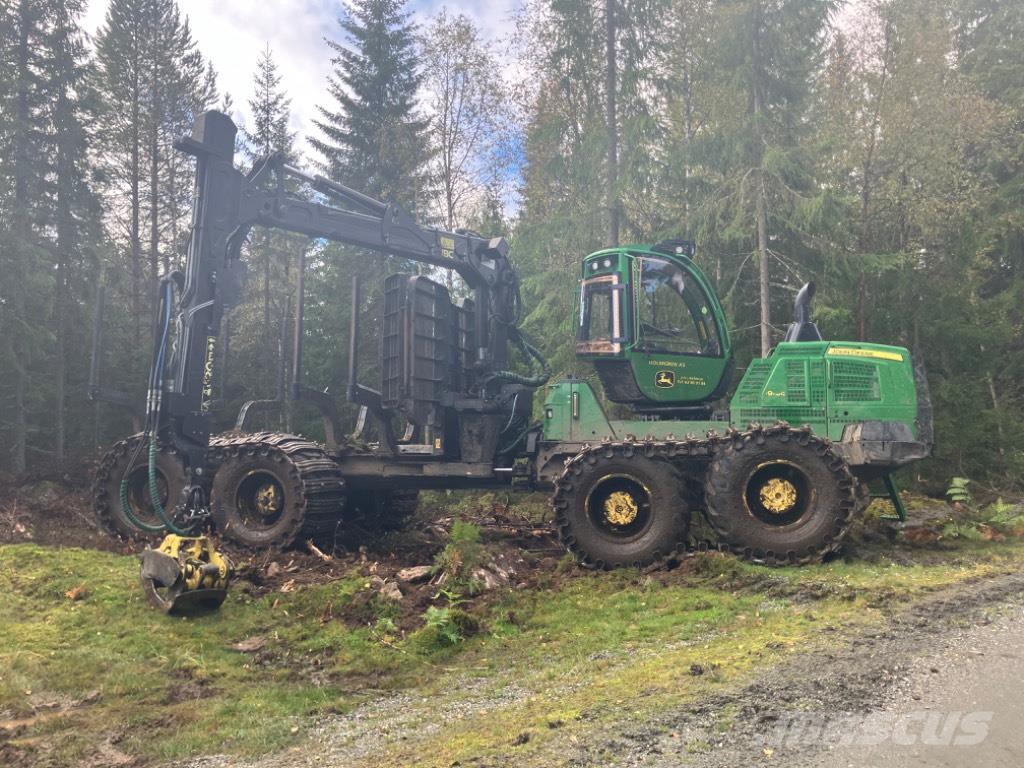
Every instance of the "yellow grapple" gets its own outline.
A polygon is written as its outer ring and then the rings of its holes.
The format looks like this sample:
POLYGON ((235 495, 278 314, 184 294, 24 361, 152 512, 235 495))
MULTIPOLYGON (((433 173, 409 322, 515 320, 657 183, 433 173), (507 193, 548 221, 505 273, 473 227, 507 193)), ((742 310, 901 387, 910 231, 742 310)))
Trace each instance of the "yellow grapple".
POLYGON ((231 560, 216 551, 208 536, 186 537, 168 534, 157 548, 145 550, 140 556, 141 564, 140 579, 147 598, 155 607, 166 613, 186 613, 201 609, 215 609, 224 601, 233 571, 231 560))

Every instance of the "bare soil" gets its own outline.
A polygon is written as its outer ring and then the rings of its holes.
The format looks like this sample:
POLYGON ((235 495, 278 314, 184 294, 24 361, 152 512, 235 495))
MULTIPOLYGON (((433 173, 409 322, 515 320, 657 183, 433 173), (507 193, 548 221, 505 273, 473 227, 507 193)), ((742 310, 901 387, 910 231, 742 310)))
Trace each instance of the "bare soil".
MULTIPOLYGON (((255 596, 292 590, 304 585, 325 583, 356 573, 364 577, 394 582, 399 571, 410 566, 430 565, 448 541, 454 517, 423 509, 418 513, 416 523, 407 529, 381 534, 365 530, 342 530, 332 542, 300 542, 286 550, 269 550, 257 553, 217 539, 214 544, 235 564, 235 579, 232 588, 255 596)), ((84 548, 123 554, 136 554, 160 541, 160 537, 143 535, 128 540, 111 535, 99 525, 92 511, 86 471, 58 480, 43 479, 19 484, 0 484, 0 544, 31 542, 47 546, 84 548)), ((491 561, 505 562, 513 573, 508 586, 527 589, 539 573, 550 575, 564 551, 551 526, 539 525, 508 515, 501 504, 488 514, 462 515, 463 519, 480 526, 491 561)), ((402 583, 398 629, 407 631, 422 623, 422 613, 438 593, 437 577, 415 583, 402 583)), ((375 592, 365 591, 350 605, 325 619, 340 619, 356 626, 365 625, 374 612, 369 602, 375 592)), ((479 595, 470 610, 485 610, 489 595, 479 595)), ((573 578, 571 569, 556 578, 573 578)))

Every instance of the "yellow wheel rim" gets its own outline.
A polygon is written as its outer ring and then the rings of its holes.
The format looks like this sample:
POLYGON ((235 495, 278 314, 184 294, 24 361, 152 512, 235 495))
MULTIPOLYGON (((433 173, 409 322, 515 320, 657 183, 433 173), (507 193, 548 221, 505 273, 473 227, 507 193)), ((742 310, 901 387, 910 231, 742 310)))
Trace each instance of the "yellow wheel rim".
POLYGON ((258 512, 263 516, 267 517, 272 515, 279 511, 281 503, 281 497, 276 484, 268 483, 263 485, 257 490, 255 499, 258 512))
POLYGON ((624 491, 615 491, 609 495, 604 504, 604 510, 607 521, 613 525, 624 526, 633 522, 639 513, 639 508, 632 495, 624 491))
POLYGON ((771 478, 761 486, 759 493, 760 500, 765 509, 774 514, 783 514, 790 511, 796 505, 798 493, 796 487, 788 480, 781 478, 771 478))

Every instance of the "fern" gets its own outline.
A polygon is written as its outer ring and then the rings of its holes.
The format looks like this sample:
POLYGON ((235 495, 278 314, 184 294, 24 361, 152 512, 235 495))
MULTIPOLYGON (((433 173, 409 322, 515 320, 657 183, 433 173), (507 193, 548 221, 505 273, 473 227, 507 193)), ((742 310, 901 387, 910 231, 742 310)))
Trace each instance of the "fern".
POLYGON ((439 637, 451 645, 456 645, 464 639, 459 625, 456 620, 451 608, 439 608, 435 606, 429 606, 424 614, 426 626, 435 630, 439 637))
POLYGON ((962 477, 953 477, 946 491, 946 495, 951 503, 958 503, 965 507, 969 507, 973 506, 973 497, 969 488, 970 479, 962 477))

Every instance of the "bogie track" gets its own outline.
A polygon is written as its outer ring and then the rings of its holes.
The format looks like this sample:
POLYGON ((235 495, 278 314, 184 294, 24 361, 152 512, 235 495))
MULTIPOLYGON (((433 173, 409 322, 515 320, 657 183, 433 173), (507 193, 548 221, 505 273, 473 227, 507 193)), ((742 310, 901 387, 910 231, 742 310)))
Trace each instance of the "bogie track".
MULTIPOLYGON (((120 497, 120 485, 125 473, 130 471, 128 494, 128 502, 133 515, 143 523, 155 525, 160 523, 149 500, 148 485, 147 458, 145 450, 139 450, 142 437, 140 432, 116 443, 103 455, 96 469, 91 493, 94 511, 102 527, 111 534, 127 540, 144 534, 123 513, 120 497)), ((185 482, 185 476, 179 455, 171 445, 162 442, 158 445, 157 462, 157 481, 160 495, 165 504, 169 501, 176 502, 185 482)))
MULTIPOLYGON (((277 432, 211 436, 206 476, 213 475, 211 494, 212 517, 222 535, 230 541, 252 548, 285 547, 301 537, 319 537, 332 532, 341 524, 346 504, 345 481, 336 463, 327 455, 323 447, 302 437, 277 432)), ((145 453, 134 454, 142 435, 135 435, 114 445, 102 458, 96 472, 92 491, 94 511, 105 529, 125 539, 145 535, 122 512, 119 492, 121 480, 133 456, 137 456, 130 475, 128 499, 134 516, 146 523, 160 523, 149 504, 145 453)), ((159 443, 157 458, 158 485, 165 507, 174 506, 186 481, 179 453, 169 444, 159 443)))
POLYGON ((722 434, 659 439, 628 436, 623 440, 586 445, 568 460, 556 483, 552 503, 561 541, 584 566, 601 568, 619 564, 654 565, 688 553, 712 548, 730 552, 755 562, 768 565, 802 564, 817 561, 837 550, 856 514, 865 507, 859 483, 828 440, 815 436, 809 427, 794 428, 781 421, 769 428, 754 424, 744 431, 730 429, 722 434), (667 518, 700 510, 716 535, 717 541, 688 541, 685 522, 676 529, 681 532, 675 539, 649 549, 643 557, 616 562, 586 536, 580 538, 580 510, 586 505, 585 497, 595 482, 581 483, 607 463, 608 474, 622 474, 631 462, 657 462, 671 467, 672 491, 659 494, 667 518), (773 510, 758 506, 762 491, 769 505, 776 510, 777 518, 767 517, 773 510), (765 469, 778 466, 774 472, 765 469))
POLYGON ((211 504, 214 521, 225 538, 250 547, 286 547, 301 536, 318 537, 333 530, 340 520, 345 504, 345 481, 337 465, 318 444, 301 437, 280 433, 259 433, 220 437, 211 443, 211 458, 217 466, 211 493, 211 504))

